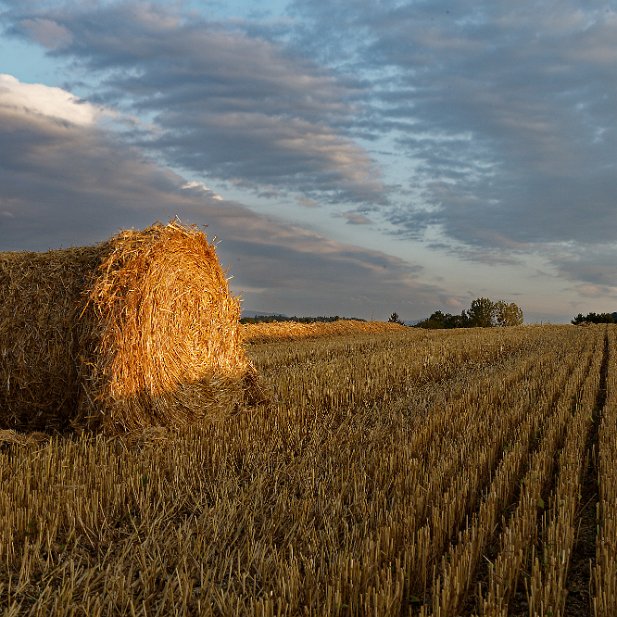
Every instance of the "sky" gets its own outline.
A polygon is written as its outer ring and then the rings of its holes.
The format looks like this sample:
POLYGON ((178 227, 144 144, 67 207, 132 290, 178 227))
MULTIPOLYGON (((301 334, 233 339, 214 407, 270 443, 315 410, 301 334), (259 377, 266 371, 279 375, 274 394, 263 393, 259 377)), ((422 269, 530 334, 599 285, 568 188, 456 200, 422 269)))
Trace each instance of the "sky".
POLYGON ((205 226, 245 310, 301 315, 341 315, 384 320, 395 310, 405 320, 418 320, 437 310, 459 314, 477 296, 516 302, 529 322, 566 322, 579 313, 617 311, 617 4, 610 2, 466 0, 362 0, 104 1, 0 0, 0 250, 44 250, 99 242, 124 228, 141 228, 177 217, 183 222, 205 226))

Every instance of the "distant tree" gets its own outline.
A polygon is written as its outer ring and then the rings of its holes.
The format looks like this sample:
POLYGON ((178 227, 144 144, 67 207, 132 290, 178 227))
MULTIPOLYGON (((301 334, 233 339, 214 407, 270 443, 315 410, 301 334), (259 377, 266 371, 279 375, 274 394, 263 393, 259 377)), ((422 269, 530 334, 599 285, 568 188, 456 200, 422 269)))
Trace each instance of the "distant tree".
POLYGON ((397 312, 393 312, 390 316, 388 320, 389 323, 403 324, 403 323, 402 319, 401 321, 397 312))
POLYGON ((435 311, 426 319, 417 323, 416 326, 417 327, 428 329, 442 329, 446 327, 445 323, 448 315, 443 313, 442 311, 435 311))
POLYGON ((454 315, 440 311, 435 311, 430 317, 416 324, 416 327, 428 329, 448 329, 468 327, 469 321, 464 310, 460 315, 454 315))
POLYGON ((495 311, 495 303, 488 298, 482 297, 472 301, 470 308, 467 312, 467 316, 472 327, 492 327, 495 323, 494 319, 495 311))
POLYGON ((459 315, 448 315, 446 322, 448 328, 461 328, 470 327, 470 321, 466 311, 463 310, 459 315))
POLYGON ((431 329, 443 329, 473 327, 513 326, 523 324, 523 311, 514 303, 507 303, 502 300, 494 302, 488 298, 477 298, 472 302, 470 307, 467 311, 463 310, 460 315, 454 315, 437 310, 426 319, 417 323, 416 327, 431 329))
POLYGON ((576 325, 584 323, 592 323, 596 324, 605 323, 617 323, 616 317, 617 313, 599 313, 591 312, 584 316, 580 313, 570 322, 576 325))
POLYGON ((494 318, 496 325, 503 327, 522 325, 524 320, 523 311, 514 303, 507 303, 503 300, 499 300, 494 305, 494 318))

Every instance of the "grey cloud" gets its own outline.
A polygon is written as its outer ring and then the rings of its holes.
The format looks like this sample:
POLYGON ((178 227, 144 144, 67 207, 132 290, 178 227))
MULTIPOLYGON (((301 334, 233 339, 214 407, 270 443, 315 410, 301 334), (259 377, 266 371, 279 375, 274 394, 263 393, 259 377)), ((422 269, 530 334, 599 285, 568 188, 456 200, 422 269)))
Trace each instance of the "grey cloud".
POLYGON ((28 31, 31 37, 40 44, 49 49, 62 48, 71 42, 72 37, 69 31, 55 21, 43 18, 35 18, 33 19, 26 19, 22 21, 21 25, 24 30, 28 31))
POLYGON ((176 176, 153 168, 137 151, 119 147, 94 130, 30 113, 15 113, 12 109, 0 108, 0 207, 9 217, 0 222, 0 247, 4 250, 30 249, 93 241, 100 230, 105 234, 115 232, 119 224, 132 225, 138 221, 164 217, 186 204, 182 197, 172 192, 178 181, 176 176), (161 207, 159 194, 169 194, 166 205, 161 207))
POLYGON ((410 169, 409 182, 423 198, 420 208, 401 203, 387 215, 401 229, 417 234, 431 225, 439 226, 448 237, 476 248, 501 248, 503 243, 529 243, 527 250, 542 250, 544 243, 571 241, 585 245, 606 242, 617 235, 617 209, 613 198, 617 191, 617 159, 615 127, 617 119, 617 12, 607 7, 596 8, 571 1, 562 3, 441 1, 401 2, 336 1, 325 4, 296 0, 294 9, 304 18, 313 19, 313 26, 299 33, 298 45, 307 45, 312 36, 315 54, 325 44, 324 58, 339 53, 359 71, 388 71, 388 80, 375 79, 372 94, 380 100, 378 113, 373 115, 374 131, 387 130, 414 164, 410 169), (352 45, 336 36, 336 31, 359 32, 352 45), (432 216, 425 216, 428 204, 432 216))
MULTIPOLYGON (((47 46, 50 54, 81 66, 84 82, 101 80, 89 100, 107 101, 153 121, 156 130, 126 129, 123 136, 141 149, 130 152, 108 138, 86 136, 65 125, 65 138, 90 145, 81 158, 58 146, 56 133, 36 132, 31 123, 16 140, 25 140, 22 153, 0 155, 8 179, 0 207, 0 229, 19 229, 15 220, 41 217, 40 234, 62 231, 44 218, 64 199, 63 187, 72 182, 81 201, 65 200, 74 213, 90 212, 93 220, 105 227, 104 204, 123 194, 127 206, 109 219, 141 215, 155 201, 198 211, 202 196, 178 190, 179 176, 163 172, 142 158, 143 150, 209 182, 213 177, 276 199, 290 191, 307 205, 338 202, 337 210, 367 214, 378 224, 384 216, 398 237, 442 241, 440 249, 467 261, 514 265, 531 253, 542 257, 582 295, 611 290, 611 264, 606 247, 617 237, 617 133, 617 14, 609 7, 595 8, 569 0, 560 3, 423 0, 411 2, 359 0, 295 1, 293 11, 301 18, 274 26, 206 21, 201 16, 141 2, 79 2, 59 8, 57 2, 5 1, 4 22, 14 33, 47 46), (22 171, 35 168, 48 150, 32 145, 47 141, 81 173, 45 161, 40 176, 22 171), (391 183, 385 186, 362 143, 373 144, 391 183), (115 163, 128 171, 120 185, 101 183, 115 163), (30 205, 41 195, 40 207, 30 205)), ((324 240, 313 240, 310 252, 293 245, 299 234, 276 222, 274 236, 288 253, 286 263, 305 266, 306 288, 276 260, 276 250, 232 229, 255 258, 245 265, 253 278, 242 283, 270 299, 305 295, 308 303, 315 287, 312 268, 324 270, 324 240), (281 273, 279 286, 264 286, 269 270, 281 273)), ((364 274, 373 282, 378 266, 368 258, 359 260, 337 253, 335 270, 357 282, 364 274)), ((388 262, 386 269, 414 297, 436 298, 441 291, 422 287, 415 278, 401 283, 409 264, 388 262)), ((219 222, 223 206, 206 195, 208 215, 219 222)), ((261 219, 253 223, 257 234, 269 234, 261 219)), ((330 286, 325 274, 318 302, 330 286)), ((328 295, 337 298, 334 282, 328 295)))
POLYGON ((319 207, 319 203, 313 199, 302 196, 301 196, 296 199, 297 203, 303 207, 313 209, 313 208, 317 208, 319 207))
POLYGON ((25 109, 0 105, 0 250, 38 250, 91 243, 102 240, 122 228, 147 226, 155 220, 167 220, 177 215, 184 221, 208 225, 207 233, 220 239, 219 252, 222 261, 229 269, 234 289, 243 293, 247 307, 257 310, 272 310, 300 314, 336 313, 384 319, 393 309, 410 318, 420 317, 440 304, 447 295, 443 289, 423 281, 422 268, 383 253, 335 241, 305 229, 259 215, 241 204, 224 200, 199 184, 191 183, 147 159, 136 149, 128 147, 94 125, 77 125, 25 109))
POLYGON ((282 48, 279 44, 242 31, 237 25, 207 22, 195 14, 180 15, 157 5, 128 1, 120 3, 23 11, 16 2, 4 18, 13 34, 48 44, 52 55, 70 58, 85 70, 104 78, 104 86, 93 93, 94 98, 123 104, 126 109, 151 115, 159 130, 138 144, 162 155, 174 166, 256 188, 272 185, 280 190, 325 194, 327 200, 382 201, 384 191, 377 168, 365 150, 355 143, 345 130, 354 111, 360 88, 358 83, 343 79, 282 48))
POLYGON ((553 253, 551 260, 558 271, 560 276, 571 281, 581 281, 585 284, 605 289, 612 288, 612 295, 617 294, 617 242, 612 244, 589 247, 573 252, 571 249, 553 253))
POLYGON ((340 215, 346 220, 347 224, 354 225, 368 225, 372 223, 371 219, 364 214, 360 212, 354 211, 346 211, 340 215))

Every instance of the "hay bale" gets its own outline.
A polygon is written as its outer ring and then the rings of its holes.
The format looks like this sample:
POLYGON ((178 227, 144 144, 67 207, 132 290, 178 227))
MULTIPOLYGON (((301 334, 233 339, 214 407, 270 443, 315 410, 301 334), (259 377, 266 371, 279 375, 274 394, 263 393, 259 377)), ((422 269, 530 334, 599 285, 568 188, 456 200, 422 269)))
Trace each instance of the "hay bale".
POLYGON ((253 382, 254 372, 243 349, 239 328, 239 301, 230 295, 227 281, 214 249, 200 230, 175 223, 157 224, 142 231, 124 231, 100 245, 39 253, 25 252, 0 253, 0 428, 23 430, 43 430, 87 427, 114 433, 161 425, 182 426, 236 405, 244 395, 244 383, 253 382))

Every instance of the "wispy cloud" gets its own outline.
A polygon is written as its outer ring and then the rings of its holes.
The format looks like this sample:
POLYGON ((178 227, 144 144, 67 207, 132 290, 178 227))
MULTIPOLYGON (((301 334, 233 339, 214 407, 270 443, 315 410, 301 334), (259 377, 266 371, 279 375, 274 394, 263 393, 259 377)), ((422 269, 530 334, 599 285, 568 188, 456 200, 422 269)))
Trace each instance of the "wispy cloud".
POLYGON ((384 199, 378 168, 366 151, 349 137, 348 130, 360 85, 341 78, 310 61, 288 52, 278 44, 237 28, 237 24, 206 21, 197 14, 181 14, 150 3, 128 2, 86 5, 79 7, 24 9, 16 2, 6 16, 12 33, 46 45, 52 54, 68 58, 105 81, 97 86, 99 96, 135 112, 151 116, 159 131, 140 143, 163 155, 176 167, 256 188, 272 186, 280 190, 319 195, 321 200, 376 201, 384 199))
POLYGON ((372 118, 373 132, 387 131, 411 162, 408 180, 417 197, 412 204, 401 202, 388 214, 398 229, 415 234, 430 227, 439 227, 446 236, 473 247, 506 248, 508 243, 528 243, 528 250, 542 250, 545 243, 573 241, 585 245, 608 241, 617 235, 617 215, 614 199, 617 189, 617 154, 615 150, 617 109, 611 102, 617 97, 617 13, 607 5, 591 6, 572 1, 540 4, 533 2, 456 2, 436 0, 404 3, 334 0, 326 4, 297 0, 294 4, 299 26, 298 46, 311 49, 317 58, 341 57, 341 62, 372 78, 371 91, 378 104, 372 118), (355 33, 342 38, 336 32, 355 33))
POLYGON ((574 252, 567 248, 561 251, 555 250, 551 256, 551 260, 559 276, 566 280, 579 283, 578 289, 584 295, 588 296, 592 294, 598 296, 605 295, 613 298, 617 296, 617 241, 609 244, 580 248, 574 252))
MULTIPOLYGON (((386 232, 427 254, 434 255, 443 274, 455 255, 458 273, 494 270, 494 280, 482 282, 489 294, 504 271, 517 269, 522 288, 538 289, 537 270, 573 303, 602 296, 613 301, 617 182, 617 13, 612 6, 583 4, 570 0, 558 3, 452 0, 329 0, 290 0, 289 18, 272 22, 219 18, 194 3, 1 0, 3 25, 12 35, 44 47, 50 57, 68 69, 75 85, 52 93, 6 78, 0 84, 0 96, 16 130, 11 153, 0 152, 5 182, 0 203, 0 229, 24 229, 25 222, 42 237, 61 238, 62 226, 46 222, 52 199, 63 200, 65 184, 73 193, 62 212, 90 213, 95 224, 107 224, 103 211, 115 211, 122 220, 177 208, 198 212, 205 202, 213 220, 238 208, 267 236, 262 217, 224 199, 226 190, 286 208, 329 228, 322 206, 334 204, 328 216, 342 216, 350 225, 336 221, 338 233, 361 233, 389 247, 386 232), (99 110, 113 110, 124 123, 115 135, 104 132, 99 110), (121 165, 124 171, 108 182, 108 173, 121 165), (88 102, 69 94, 77 89, 88 102)), ((307 277, 306 296, 318 285, 309 266, 325 270, 326 240, 310 242, 311 251, 301 249, 300 230, 277 221, 273 238, 281 244, 281 261, 295 264, 307 277)), ((269 290, 259 264, 278 272, 273 243, 266 249, 225 218, 225 229, 260 260, 245 264, 252 277, 246 288, 269 290)), ((384 284, 369 253, 360 249, 360 262, 347 255, 340 244, 332 271, 357 282, 363 275, 384 284)), ((414 271, 411 282, 403 277, 410 264, 394 261, 386 265, 402 289, 416 297, 441 298, 441 292, 418 283, 427 273, 414 271)), ((303 285, 285 280, 297 298, 303 285)), ((454 293, 450 305, 463 300, 454 293)), ((328 297, 337 297, 334 283, 328 297)))
POLYGON ((421 316, 447 296, 445 290, 424 281, 422 268, 386 254, 337 241, 271 217, 260 216, 241 204, 223 198, 201 182, 191 181, 156 164, 95 123, 66 121, 58 105, 46 106, 47 99, 65 101, 62 112, 78 104, 69 92, 37 85, 40 104, 36 109, 28 103, 31 85, 4 78, 11 87, 11 96, 0 97, 0 250, 38 250, 97 242, 122 228, 147 226, 155 220, 167 220, 176 216, 186 221, 206 225, 208 234, 220 239, 219 254, 229 268, 235 290, 244 294, 246 305, 257 310, 275 310, 300 314, 325 312, 384 318, 394 309, 404 315, 421 316))
POLYGON ((340 215, 346 220, 347 224, 354 225, 368 225, 372 223, 371 219, 367 216, 361 212, 353 211, 345 211, 340 215))
POLYGON ((29 84, 21 82, 11 75, 0 73, 0 106, 7 111, 12 110, 16 115, 37 114, 72 124, 81 125, 93 125, 104 112, 101 108, 82 100, 63 89, 37 84, 29 84))

